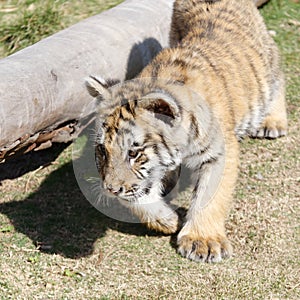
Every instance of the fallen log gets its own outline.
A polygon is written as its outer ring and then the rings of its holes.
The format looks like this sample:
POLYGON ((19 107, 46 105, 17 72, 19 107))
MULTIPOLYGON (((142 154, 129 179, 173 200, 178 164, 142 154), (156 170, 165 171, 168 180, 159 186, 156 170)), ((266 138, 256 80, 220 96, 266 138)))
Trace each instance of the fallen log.
MULTIPOLYGON (((51 146, 53 142, 67 142, 76 138, 86 124, 78 124, 78 119, 83 119, 94 111, 95 105, 88 96, 83 85, 84 78, 90 74, 98 74, 106 78, 111 78, 123 80, 134 77, 163 47, 167 47, 173 0, 127 0, 113 9, 87 19, 49 37, 6 58, 0 60, 0 162, 18 153, 25 153, 29 151, 43 149, 51 146)), ((262 5, 267 0, 257 0, 257 4, 262 5)))

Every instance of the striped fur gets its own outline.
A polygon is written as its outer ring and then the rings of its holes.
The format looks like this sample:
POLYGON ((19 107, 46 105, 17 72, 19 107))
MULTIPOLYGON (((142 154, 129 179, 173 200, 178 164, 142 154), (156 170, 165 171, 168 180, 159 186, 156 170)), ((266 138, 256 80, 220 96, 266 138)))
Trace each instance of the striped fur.
POLYGON ((193 0, 175 0, 170 38, 171 48, 163 50, 141 73, 135 80, 108 88, 105 82, 96 78, 89 79, 87 85, 90 95, 99 98, 99 105, 96 147, 96 157, 100 175, 103 180, 104 188, 120 198, 123 204, 129 207, 145 223, 151 228, 168 233, 173 233, 180 229, 178 236, 178 250, 183 256, 196 261, 217 262, 231 254, 231 246, 225 235, 224 223, 231 203, 232 195, 237 176, 239 149, 237 140, 246 135, 274 138, 286 134, 287 124, 284 95, 284 80, 280 70, 278 50, 270 37, 259 13, 251 0, 214 0, 209 1, 193 0), (191 205, 183 226, 176 213, 162 198, 166 174, 174 174, 182 162, 193 171, 194 189, 191 196, 191 205))

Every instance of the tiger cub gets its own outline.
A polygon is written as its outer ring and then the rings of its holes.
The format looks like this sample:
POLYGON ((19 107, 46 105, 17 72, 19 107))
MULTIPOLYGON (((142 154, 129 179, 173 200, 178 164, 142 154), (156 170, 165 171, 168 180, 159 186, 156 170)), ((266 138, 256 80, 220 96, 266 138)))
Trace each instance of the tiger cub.
POLYGON ((275 138, 285 135, 287 131, 287 121, 285 103, 284 79, 280 70, 278 50, 270 36, 259 13, 252 0, 176 0, 174 6, 170 38, 171 48, 163 50, 140 74, 135 80, 112 86, 103 79, 91 77, 86 82, 87 88, 91 95, 98 98, 99 104, 97 122, 96 161, 104 189, 114 196, 118 196, 121 202, 128 207, 150 228, 169 234, 179 231, 177 240, 179 253, 190 260, 209 262, 218 262, 232 254, 232 247, 226 236, 224 222, 232 201, 232 193, 237 179, 239 150, 238 140, 244 136, 275 138), (162 197, 164 178, 178 168, 182 162, 193 171, 194 186, 191 195, 191 205, 182 224, 177 214, 162 197))

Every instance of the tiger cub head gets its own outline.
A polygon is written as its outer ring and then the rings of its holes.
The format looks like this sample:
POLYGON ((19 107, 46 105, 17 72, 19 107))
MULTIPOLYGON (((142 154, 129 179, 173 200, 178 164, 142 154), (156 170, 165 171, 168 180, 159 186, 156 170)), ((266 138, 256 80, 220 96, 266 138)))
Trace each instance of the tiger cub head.
POLYGON ((86 82, 86 86, 90 95, 97 98, 98 107, 96 121, 95 158, 98 171, 104 188, 109 194, 131 202, 137 201, 152 193, 163 193, 163 177, 177 168, 181 162, 181 156, 177 142, 180 138, 180 108, 173 96, 162 87, 144 79, 137 79, 120 84, 110 85, 110 83, 100 78, 89 77, 86 82))

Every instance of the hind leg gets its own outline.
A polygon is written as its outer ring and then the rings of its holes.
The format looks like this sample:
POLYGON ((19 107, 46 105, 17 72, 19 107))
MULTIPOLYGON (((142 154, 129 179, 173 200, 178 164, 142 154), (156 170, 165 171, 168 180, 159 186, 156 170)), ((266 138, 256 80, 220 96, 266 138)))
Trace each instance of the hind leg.
POLYGON ((253 134, 253 137, 264 138, 277 138, 281 136, 285 136, 287 133, 287 118, 285 98, 285 91, 284 80, 279 81, 279 87, 275 93, 274 98, 272 102, 268 113, 262 123, 260 129, 253 134))

